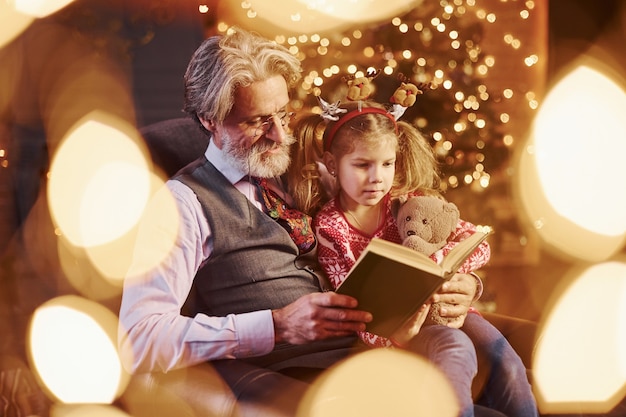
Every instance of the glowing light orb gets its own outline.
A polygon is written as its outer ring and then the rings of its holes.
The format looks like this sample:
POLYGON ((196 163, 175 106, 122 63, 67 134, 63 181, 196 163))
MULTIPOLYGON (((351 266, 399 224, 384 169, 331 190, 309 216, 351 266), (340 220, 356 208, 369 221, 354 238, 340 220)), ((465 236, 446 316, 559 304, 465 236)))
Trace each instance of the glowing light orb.
POLYGON ((153 268, 165 259, 170 253, 176 242, 180 225, 180 218, 176 204, 168 188, 160 187, 151 197, 139 224, 136 239, 136 249, 133 254, 132 264, 126 276, 132 277, 143 273, 153 268))
POLYGON ((130 415, 114 406, 98 404, 73 404, 69 405, 65 404, 54 405, 51 410, 50 417, 83 417, 87 416, 92 417, 131 417, 130 415))
POLYGON ((549 414, 574 413, 604 413, 610 411, 626 394, 626 258, 622 260, 603 263, 585 269, 568 284, 564 291, 554 292, 559 295, 540 325, 540 338, 533 361, 533 373, 538 403, 542 412, 549 414))
POLYGON ((92 113, 77 123, 75 128, 70 132, 54 155, 50 170, 50 180, 48 190, 51 212, 61 232, 76 246, 92 246, 105 243, 117 238, 128 232, 138 221, 150 194, 150 171, 144 155, 133 138, 134 133, 133 129, 117 120, 98 113, 92 113))
POLYGON ((125 388, 128 382, 128 377, 121 365, 116 346, 117 318, 112 312, 99 304, 76 296, 63 296, 52 300, 42 305, 35 311, 30 324, 28 345, 31 367, 52 398, 64 403, 100 403, 104 404, 113 402, 125 388))
POLYGON ((3 1, 0 1, 0 48, 9 43, 18 36, 31 24, 34 19, 34 17, 19 12, 7 2, 3 1))
POLYGON ((404 351, 384 349, 374 349, 352 357, 330 369, 321 377, 315 381, 303 400, 297 415, 302 417, 389 416, 428 416, 449 417, 458 416, 459 408, 455 396, 445 377, 435 368, 423 358, 404 351))
POLYGON ((74 1, 75 0, 7 0, 8 4, 12 3, 15 10, 20 12, 37 18, 41 18, 52 14, 62 9, 74 1))
POLYGON ((179 226, 179 217, 177 207, 170 193, 165 191, 163 179, 156 175, 151 175, 150 194, 145 210, 135 227, 129 232, 118 237, 114 240, 98 246, 92 246, 85 248, 88 258, 97 270, 101 274, 113 283, 117 283, 125 277, 131 267, 136 246, 137 232, 142 222, 150 224, 150 228, 159 224, 161 233, 157 236, 152 235, 149 241, 140 243, 145 248, 149 248, 152 255, 149 262, 146 258, 143 262, 142 270, 150 269, 161 261, 169 252, 174 244, 179 226), (165 222, 168 226, 162 226, 165 222))
POLYGON ((219 6, 225 9, 220 14, 226 15, 242 26, 263 33, 272 34, 277 33, 271 26, 300 34, 337 30, 355 23, 365 23, 373 21, 379 21, 407 11, 421 4, 423 0, 338 0, 285 0, 280 3, 280 7, 276 7, 276 0, 257 0, 253 2, 220 2, 219 6))
MULTIPOLYGON (((88 257, 85 248, 75 246, 70 243, 62 235, 56 239, 57 245, 57 256, 65 278, 70 285, 81 295, 91 300, 109 300, 116 299, 121 295, 123 282, 121 278, 114 279, 99 273, 97 266, 88 257)), ((118 254, 110 249, 111 262, 116 264, 121 261, 117 259, 112 258, 118 254)), ((130 255, 126 253, 125 259, 130 255)))
POLYGON ((519 172, 517 176, 517 189, 529 221, 536 229, 548 248, 577 259, 596 261, 608 259, 622 247, 626 237, 626 201, 621 190, 626 188, 626 165, 622 160, 626 150, 626 122, 622 109, 626 108, 626 94, 620 85, 601 72, 588 65, 578 65, 551 89, 535 119, 530 139, 520 158, 519 172))

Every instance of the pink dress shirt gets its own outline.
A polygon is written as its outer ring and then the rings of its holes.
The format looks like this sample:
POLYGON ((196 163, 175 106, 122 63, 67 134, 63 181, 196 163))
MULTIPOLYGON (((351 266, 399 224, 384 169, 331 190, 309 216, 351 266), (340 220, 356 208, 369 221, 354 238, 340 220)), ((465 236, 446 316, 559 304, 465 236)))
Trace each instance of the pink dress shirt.
MULTIPOLYGON (((180 315, 180 311, 190 291, 195 274, 204 262, 211 256, 213 236, 198 199, 190 188, 178 181, 168 180, 165 185, 173 197, 179 210, 180 222, 176 243, 168 258, 150 271, 136 276, 128 276, 125 281, 119 316, 118 337, 123 366, 130 372, 151 371, 166 371, 218 359, 253 357, 267 354, 273 349, 275 336, 271 310, 258 311, 242 314, 232 314, 225 317, 211 317, 201 313, 191 318, 180 315)), ((246 179, 246 173, 239 172, 224 162, 221 151, 211 141, 205 153, 207 159, 232 183, 260 209, 260 204, 251 185, 246 179)), ((135 256, 146 256, 141 247, 136 247, 135 256)))

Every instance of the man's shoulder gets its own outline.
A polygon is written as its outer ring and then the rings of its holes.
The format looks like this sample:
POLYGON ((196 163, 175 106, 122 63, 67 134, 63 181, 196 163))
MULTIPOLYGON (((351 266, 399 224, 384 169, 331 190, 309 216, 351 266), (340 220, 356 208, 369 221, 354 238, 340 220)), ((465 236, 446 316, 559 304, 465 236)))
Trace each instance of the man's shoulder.
POLYGON ((185 183, 176 178, 170 178, 165 184, 166 189, 167 189, 174 200, 179 204, 183 202, 187 203, 194 202, 198 200, 197 196, 193 190, 185 183))

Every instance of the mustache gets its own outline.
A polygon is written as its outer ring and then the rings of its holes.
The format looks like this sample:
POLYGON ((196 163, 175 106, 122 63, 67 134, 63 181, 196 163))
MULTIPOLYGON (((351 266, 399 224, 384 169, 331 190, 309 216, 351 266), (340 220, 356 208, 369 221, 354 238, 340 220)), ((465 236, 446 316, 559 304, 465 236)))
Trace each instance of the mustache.
POLYGON ((283 142, 279 144, 272 140, 271 139, 263 138, 254 143, 250 148, 250 152, 255 152, 262 153, 266 151, 278 148, 286 148, 290 146, 296 142, 296 138, 290 134, 285 136, 285 138, 283 142))

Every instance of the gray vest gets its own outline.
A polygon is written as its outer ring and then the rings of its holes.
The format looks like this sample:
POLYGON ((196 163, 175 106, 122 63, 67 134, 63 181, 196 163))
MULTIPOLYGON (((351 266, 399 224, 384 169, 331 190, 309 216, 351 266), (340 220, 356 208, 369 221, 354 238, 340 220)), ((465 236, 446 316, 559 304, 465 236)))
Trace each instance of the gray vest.
MULTIPOLYGON (((299 255, 298 249, 285 229, 267 215, 259 210, 210 163, 203 157, 180 171, 174 178, 190 187, 198 197, 214 238, 211 255, 197 273, 189 296, 181 313, 191 317, 200 312, 214 316, 223 316, 260 310, 283 308, 303 295, 330 289, 327 281, 319 271, 315 249, 304 255, 299 255)), ((253 358, 248 361, 267 366, 287 359, 287 366, 327 366, 325 358, 320 362, 319 355, 329 357, 321 352, 351 345, 354 338, 344 338, 298 346, 285 345, 276 347, 273 353, 261 358, 253 358), (311 354, 315 359, 304 359, 311 354)))

